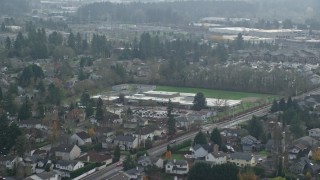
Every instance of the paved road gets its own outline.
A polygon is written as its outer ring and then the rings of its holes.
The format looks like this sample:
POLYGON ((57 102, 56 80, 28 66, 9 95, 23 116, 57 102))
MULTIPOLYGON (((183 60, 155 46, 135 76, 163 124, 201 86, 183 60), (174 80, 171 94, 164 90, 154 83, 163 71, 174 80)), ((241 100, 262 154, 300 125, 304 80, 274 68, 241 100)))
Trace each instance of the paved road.
MULTIPOLYGON (((84 180, 106 180, 116 174, 124 168, 121 166, 117 167, 116 163, 111 165, 110 165, 85 177, 81 179, 84 180)), ((124 159, 124 157, 120 157, 122 158, 119 160, 123 161, 124 159)))

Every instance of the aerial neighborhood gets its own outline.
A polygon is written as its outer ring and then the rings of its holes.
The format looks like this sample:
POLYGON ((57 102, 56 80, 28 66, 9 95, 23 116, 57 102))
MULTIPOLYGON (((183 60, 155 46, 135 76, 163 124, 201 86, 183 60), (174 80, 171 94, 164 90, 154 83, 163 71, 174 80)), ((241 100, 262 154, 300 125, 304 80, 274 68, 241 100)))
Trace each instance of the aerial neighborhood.
POLYGON ((96 180, 253 180, 318 179, 320 171, 320 28, 319 13, 320 5, 319 1, 280 0, 260 1, 256 0, 182 1, 148 1, 54 0, 50 1, 34 0, 1 0, 0 5, 0 179, 21 180, 96 180))

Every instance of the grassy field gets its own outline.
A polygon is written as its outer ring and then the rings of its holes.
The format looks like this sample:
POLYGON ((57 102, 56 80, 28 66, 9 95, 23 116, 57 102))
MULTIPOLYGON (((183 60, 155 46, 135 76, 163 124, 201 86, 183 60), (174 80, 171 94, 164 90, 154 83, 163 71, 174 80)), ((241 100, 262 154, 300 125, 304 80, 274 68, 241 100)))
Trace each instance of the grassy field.
POLYGON ((156 86, 155 92, 156 91, 161 91, 174 92, 193 93, 201 92, 204 93, 205 97, 209 98, 213 98, 230 99, 237 100, 250 97, 261 98, 265 99, 278 97, 276 95, 266 94, 251 93, 243 92, 230 91, 216 90, 211 89, 193 88, 180 87, 166 86, 156 86))

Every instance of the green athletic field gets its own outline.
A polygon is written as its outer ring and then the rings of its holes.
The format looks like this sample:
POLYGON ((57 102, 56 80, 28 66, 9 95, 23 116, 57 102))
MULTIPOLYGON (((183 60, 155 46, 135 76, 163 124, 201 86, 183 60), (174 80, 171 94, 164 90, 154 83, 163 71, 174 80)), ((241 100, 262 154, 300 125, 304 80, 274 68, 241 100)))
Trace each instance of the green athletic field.
POLYGON ((277 97, 277 95, 265 94, 252 93, 242 92, 231 91, 217 90, 210 89, 194 88, 179 87, 167 86, 156 86, 155 92, 156 91, 176 92, 191 93, 196 93, 200 92, 204 93, 205 97, 209 98, 213 98, 230 99, 237 100, 250 97, 260 98, 264 99, 275 98, 277 97))

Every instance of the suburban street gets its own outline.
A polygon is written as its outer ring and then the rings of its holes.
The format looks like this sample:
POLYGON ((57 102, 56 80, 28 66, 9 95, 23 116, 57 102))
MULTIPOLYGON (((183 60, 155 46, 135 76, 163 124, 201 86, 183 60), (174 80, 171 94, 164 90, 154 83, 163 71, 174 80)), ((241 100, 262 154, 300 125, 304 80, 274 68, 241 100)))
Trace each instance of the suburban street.
MULTIPOLYGON (((243 114, 232 119, 224 122, 209 124, 202 126, 202 130, 211 132, 213 128, 217 127, 219 129, 232 127, 237 125, 237 124, 245 122, 249 120, 254 116, 262 116, 267 114, 270 109, 271 105, 269 105, 254 111, 243 114)), ((113 164, 90 175, 82 179, 85 179, 83 180, 100 179, 105 179, 109 178, 113 175, 118 171, 122 170, 122 167, 116 167, 116 164, 113 164)), ((168 143, 166 143, 152 148, 147 151, 149 155, 154 156, 158 156, 162 154, 166 151, 168 143)), ((189 139, 193 139, 196 136, 197 132, 193 132, 188 134, 187 134, 175 139, 175 144, 177 144, 189 139)), ((299 99, 311 94, 320 93, 320 88, 318 88, 302 94, 298 96, 294 97, 294 99, 299 99)), ((124 157, 120 158, 123 159, 124 157)))

